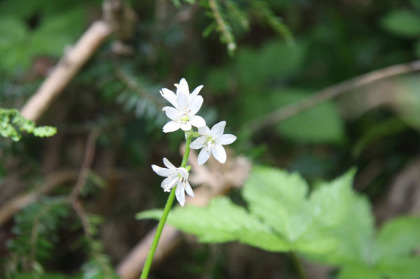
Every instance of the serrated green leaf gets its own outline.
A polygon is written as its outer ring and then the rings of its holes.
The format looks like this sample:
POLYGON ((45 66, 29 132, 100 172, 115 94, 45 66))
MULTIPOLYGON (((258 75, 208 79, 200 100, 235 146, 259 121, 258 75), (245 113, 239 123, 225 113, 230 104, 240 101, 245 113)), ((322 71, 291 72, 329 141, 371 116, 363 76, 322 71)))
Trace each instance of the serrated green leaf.
POLYGON ((263 167, 255 167, 245 184, 244 188, 242 193, 245 199, 249 204, 250 211, 268 224, 280 234, 285 236, 289 241, 293 241, 298 238, 299 232, 294 228, 293 223, 299 225, 301 220, 296 219, 299 216, 292 216, 290 212, 297 212, 301 207, 308 193, 308 184, 297 174, 291 174, 285 171, 263 167))
POLYGON ((387 15, 383 18, 382 23, 383 27, 387 30, 398 35, 409 37, 415 37, 420 35, 420 16, 411 11, 407 10, 395 10, 387 15))
MULTIPOLYGON (((200 241, 209 243, 235 241, 239 241, 243 243, 264 249, 268 251, 288 251, 289 247, 284 239, 275 234, 266 226, 253 216, 247 213, 245 209, 234 204, 228 198, 223 197, 212 200, 208 207, 201 208, 194 206, 187 206, 184 208, 177 208, 172 211, 169 216, 167 222, 177 228, 187 233, 196 235, 200 241)), ((136 218, 140 219, 147 218, 159 219, 163 212, 159 210, 152 210, 137 214, 136 218)))
POLYGON ((365 198, 358 196, 353 196, 346 220, 337 227, 334 233, 335 237, 339 240, 338 245, 333 253, 325 255, 327 262, 344 266, 357 263, 361 266, 373 264, 375 262, 374 255, 374 222, 369 202, 365 198))
POLYGON ((269 168, 257 167, 252 173, 244 186, 243 193, 244 199, 248 202, 251 213, 259 217, 268 225, 290 242, 291 249, 307 253, 324 253, 333 249, 337 242, 327 233, 330 229, 342 222, 347 215, 348 208, 352 202, 351 185, 354 172, 352 171, 330 183, 325 184, 315 191, 308 197, 308 187, 305 181, 297 174, 290 174, 284 171, 269 168))

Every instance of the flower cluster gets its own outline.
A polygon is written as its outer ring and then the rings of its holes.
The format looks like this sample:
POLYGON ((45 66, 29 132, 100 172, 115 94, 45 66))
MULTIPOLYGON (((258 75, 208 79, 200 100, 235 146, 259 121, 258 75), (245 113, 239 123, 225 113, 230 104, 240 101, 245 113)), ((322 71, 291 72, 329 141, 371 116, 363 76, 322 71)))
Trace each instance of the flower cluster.
MULTIPOLYGON (((183 77, 178 84, 175 84, 176 88, 176 92, 163 88, 159 93, 173 106, 167 106, 162 109, 170 120, 163 128, 163 132, 167 133, 176 131, 180 129, 184 131, 187 137, 189 137, 191 143, 191 137, 198 137, 189 145, 187 144, 186 149, 201 149, 198 158, 198 164, 202 165, 208 160, 211 154, 221 163, 225 163, 227 156, 223 145, 231 144, 236 140, 236 136, 229 134, 224 134, 226 123, 224 120, 216 124, 210 129, 203 118, 197 114, 203 103, 203 97, 199 94, 203 86, 201 85, 196 88, 190 93, 188 83, 183 77), (195 132, 193 127, 198 128, 195 132)), ((189 169, 186 165, 177 168, 164 157, 163 162, 167 168, 163 168, 152 164, 153 170, 160 176, 166 177, 162 182, 161 186, 165 192, 169 192, 176 187, 175 192, 176 198, 182 207, 185 203, 185 192, 192 197, 195 196, 188 181, 189 169)))

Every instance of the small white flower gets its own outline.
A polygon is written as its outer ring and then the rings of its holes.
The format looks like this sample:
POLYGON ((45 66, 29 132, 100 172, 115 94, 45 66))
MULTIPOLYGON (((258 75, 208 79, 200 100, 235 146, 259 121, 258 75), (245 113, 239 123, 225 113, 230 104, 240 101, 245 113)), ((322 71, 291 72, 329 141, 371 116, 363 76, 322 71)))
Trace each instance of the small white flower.
POLYGON ((189 88, 187 81, 183 78, 182 78, 179 83, 174 85, 177 87, 176 94, 172 91, 166 88, 163 88, 160 92, 161 95, 167 100, 176 108, 178 108, 177 97, 181 94, 182 94, 186 95, 188 99, 190 99, 198 95, 200 91, 203 87, 203 85, 201 85, 194 89, 194 90, 190 95, 189 88))
POLYGON ((198 159, 198 164, 201 165, 205 163, 209 158, 211 153, 221 163, 226 163, 226 153, 224 147, 221 145, 225 145, 233 143, 236 139, 236 136, 229 134, 223 134, 226 123, 225 120, 214 125, 211 130, 207 126, 199 128, 198 131, 201 136, 191 143, 190 148, 194 149, 198 149, 202 148, 199 154, 198 159))
POLYGON ((190 95, 188 84, 185 79, 181 79, 180 83, 175 85, 177 88, 176 94, 172 91, 165 88, 160 91, 161 95, 173 105, 173 107, 168 106, 163 108, 168 118, 172 119, 163 128, 163 132, 168 133, 180 129, 187 131, 191 130, 193 125, 198 128, 205 126, 205 121, 202 117, 195 115, 201 107, 203 102, 202 96, 198 95, 203 85, 198 86, 190 95))
POLYGON ((176 187, 176 197, 181 206, 184 206, 185 202, 185 192, 192 197, 194 197, 193 191, 188 181, 189 172, 184 168, 176 168, 168 159, 164 158, 163 161, 164 165, 168 168, 163 168, 156 165, 152 165, 152 169, 159 175, 166 178, 162 181, 161 186, 165 192, 171 192, 172 188, 176 187))

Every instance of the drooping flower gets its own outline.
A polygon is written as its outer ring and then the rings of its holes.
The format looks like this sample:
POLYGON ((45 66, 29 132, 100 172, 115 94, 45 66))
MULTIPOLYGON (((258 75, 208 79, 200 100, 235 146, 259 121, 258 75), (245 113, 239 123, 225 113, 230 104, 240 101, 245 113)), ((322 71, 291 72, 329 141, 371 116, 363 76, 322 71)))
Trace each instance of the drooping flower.
POLYGON ((168 168, 163 168, 156 165, 152 165, 152 169, 159 175, 166 178, 162 181, 161 186, 165 192, 171 192, 172 188, 176 187, 176 197, 181 206, 184 206, 185 202, 185 192, 192 197, 194 197, 193 191, 188 181, 189 174, 187 169, 181 167, 179 168, 175 167, 168 159, 164 158, 163 161, 164 165, 168 168))
POLYGON ((198 164, 201 165, 205 163, 209 158, 211 153, 220 163, 226 163, 226 153, 223 145, 231 144, 235 141, 237 137, 233 135, 229 134, 223 134, 226 125, 226 121, 221 121, 213 126, 211 130, 206 126, 198 128, 198 131, 200 135, 196 140, 191 143, 190 148, 194 149, 198 149, 202 148, 199 154, 198 159, 198 164))
POLYGON ((203 85, 198 86, 190 95, 187 81, 183 78, 180 83, 175 85, 177 87, 176 94, 172 91, 165 88, 160 91, 161 95, 173 105, 173 107, 168 106, 163 108, 168 118, 172 119, 163 128, 164 133, 172 132, 180 129, 187 131, 191 130, 193 125, 198 128, 205 126, 205 120, 196 114, 199 110, 203 102, 202 96, 198 95, 203 85))

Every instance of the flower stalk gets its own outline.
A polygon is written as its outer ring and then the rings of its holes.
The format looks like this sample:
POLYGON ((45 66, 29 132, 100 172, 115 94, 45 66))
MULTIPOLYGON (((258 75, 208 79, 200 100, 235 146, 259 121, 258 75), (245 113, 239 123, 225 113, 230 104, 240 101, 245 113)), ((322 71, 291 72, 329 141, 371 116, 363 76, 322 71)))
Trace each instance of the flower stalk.
MULTIPOLYGON (((149 252, 144 266, 142 272, 140 279, 147 279, 151 266, 153 259, 155 253, 165 224, 171 208, 173 204, 175 198, 176 188, 177 186, 172 189, 165 206, 164 211, 160 220, 149 252)), ((190 146, 192 139, 192 133, 186 132, 186 142, 185 151, 181 165, 181 168, 187 168, 188 159, 190 151, 190 146)))

